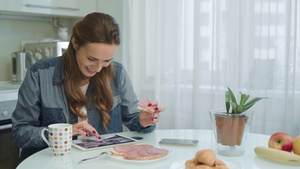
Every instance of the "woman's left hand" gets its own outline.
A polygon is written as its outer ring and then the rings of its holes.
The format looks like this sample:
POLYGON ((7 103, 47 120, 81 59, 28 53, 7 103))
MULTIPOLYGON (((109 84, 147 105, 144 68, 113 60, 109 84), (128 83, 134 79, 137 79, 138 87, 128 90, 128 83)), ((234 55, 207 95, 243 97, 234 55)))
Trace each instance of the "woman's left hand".
POLYGON ((155 124, 158 123, 160 115, 160 111, 161 112, 165 110, 165 107, 162 107, 158 106, 158 102, 157 101, 154 101, 150 102, 148 106, 154 107, 154 113, 151 113, 144 110, 140 110, 140 122, 143 127, 147 127, 155 124))

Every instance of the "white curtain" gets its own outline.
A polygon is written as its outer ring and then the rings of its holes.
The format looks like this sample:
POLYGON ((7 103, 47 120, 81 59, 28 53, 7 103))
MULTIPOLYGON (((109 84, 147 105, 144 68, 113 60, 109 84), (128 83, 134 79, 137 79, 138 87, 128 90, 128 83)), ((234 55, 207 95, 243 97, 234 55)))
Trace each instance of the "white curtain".
POLYGON ((247 0, 243 1, 237 0, 125 0, 124 5, 124 26, 122 43, 124 49, 123 62, 130 76, 139 99, 157 100, 161 105, 166 107, 165 111, 161 113, 160 121, 157 126, 158 129, 211 129, 211 124, 209 114, 211 110, 225 107, 225 95, 226 87, 230 87, 237 96, 241 92, 249 94, 251 98, 263 96, 268 98, 257 103, 251 108, 254 112, 251 128, 251 132, 269 134, 280 131, 289 133, 294 137, 300 134, 300 56, 299 45, 300 3, 295 0, 247 0))

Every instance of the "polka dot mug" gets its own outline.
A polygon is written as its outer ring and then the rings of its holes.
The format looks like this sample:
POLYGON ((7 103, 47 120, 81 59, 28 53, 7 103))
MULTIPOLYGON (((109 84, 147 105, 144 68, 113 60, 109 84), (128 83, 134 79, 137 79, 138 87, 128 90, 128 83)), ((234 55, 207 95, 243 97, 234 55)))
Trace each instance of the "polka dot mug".
POLYGON ((52 124, 47 127, 49 128, 45 128, 41 131, 41 135, 43 139, 48 145, 53 153, 54 156, 64 156, 69 155, 72 144, 72 126, 71 124, 63 123, 58 123, 56 124, 52 124), (48 133, 48 139, 46 139, 45 132, 46 130, 48 133))

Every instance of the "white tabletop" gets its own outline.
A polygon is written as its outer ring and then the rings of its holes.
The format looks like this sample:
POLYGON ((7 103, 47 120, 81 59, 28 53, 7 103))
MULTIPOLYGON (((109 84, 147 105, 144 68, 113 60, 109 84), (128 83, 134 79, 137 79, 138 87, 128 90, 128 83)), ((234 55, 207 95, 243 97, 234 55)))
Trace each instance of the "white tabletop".
MULTIPOLYGON (((80 169, 84 168, 93 169, 105 168, 114 169, 128 169, 126 168, 135 169, 184 169, 184 161, 194 158, 195 154, 200 150, 209 148, 216 152, 217 152, 216 148, 215 139, 212 130, 155 130, 153 133, 144 134, 133 132, 129 132, 119 133, 122 135, 131 137, 134 136, 140 136, 144 138, 138 144, 149 144, 154 146, 171 150, 171 154, 167 157, 163 159, 150 162, 135 162, 130 160, 126 161, 125 160, 121 161, 105 156, 78 164, 78 162, 82 159, 95 156, 104 151, 109 151, 109 148, 90 151, 82 151, 76 148, 72 148, 69 156, 63 159, 59 157, 54 157, 50 149, 45 149, 29 157, 20 164, 16 169, 26 169, 30 168, 49 169, 63 168, 76 169, 80 169), (195 139, 199 140, 197 146, 184 146, 164 145, 160 145, 159 142, 163 138, 190 139, 195 139)), ((295 169, 299 169, 299 166, 284 165, 268 161, 260 158, 255 155, 254 150, 255 146, 263 146, 267 147, 269 136, 267 135, 249 133, 246 150, 244 156, 232 157, 223 156, 216 153, 218 159, 219 159, 230 165, 231 169, 295 169)))

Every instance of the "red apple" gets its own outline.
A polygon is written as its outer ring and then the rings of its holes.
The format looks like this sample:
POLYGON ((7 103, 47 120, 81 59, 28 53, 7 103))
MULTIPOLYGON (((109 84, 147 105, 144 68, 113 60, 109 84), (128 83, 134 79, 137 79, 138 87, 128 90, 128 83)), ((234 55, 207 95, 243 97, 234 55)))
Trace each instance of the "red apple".
POLYGON ((269 148, 273 148, 290 152, 292 152, 293 148, 293 140, 292 136, 287 133, 281 132, 277 132, 270 136, 268 144, 269 148))

